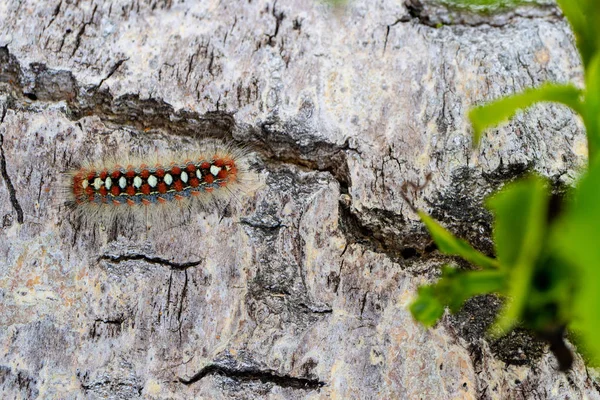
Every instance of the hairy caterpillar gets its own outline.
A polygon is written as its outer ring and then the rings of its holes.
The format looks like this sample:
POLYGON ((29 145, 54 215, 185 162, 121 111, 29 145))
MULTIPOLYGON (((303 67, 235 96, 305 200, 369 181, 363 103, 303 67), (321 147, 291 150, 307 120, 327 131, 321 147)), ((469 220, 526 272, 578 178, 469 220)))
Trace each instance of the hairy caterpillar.
POLYGON ((213 206, 215 210, 221 210, 240 194, 256 187, 251 185, 256 182, 256 175, 249 170, 248 151, 213 140, 204 142, 201 150, 190 152, 163 152, 159 154, 117 157, 97 163, 91 162, 67 173, 67 205, 73 209, 84 219, 110 226, 116 221, 129 218, 144 219, 147 224, 165 220, 176 221, 178 215, 185 211, 205 210, 213 206))

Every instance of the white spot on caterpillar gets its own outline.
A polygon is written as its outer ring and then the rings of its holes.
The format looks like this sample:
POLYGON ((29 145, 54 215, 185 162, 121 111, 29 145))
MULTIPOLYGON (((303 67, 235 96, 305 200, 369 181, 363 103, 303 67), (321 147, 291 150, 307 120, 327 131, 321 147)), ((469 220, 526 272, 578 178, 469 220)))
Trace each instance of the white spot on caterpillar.
POLYGON ((110 189, 112 186, 112 179, 109 177, 107 177, 105 183, 105 185, 106 189, 110 189))
POLYGON ((94 181, 93 185, 96 190, 98 190, 103 186, 103 182, 102 179, 98 178, 97 177, 94 181))
POLYGON ((121 189, 125 189, 127 182, 125 177, 123 176, 121 176, 118 182, 119 185, 121 189))
POLYGON ((86 179, 82 181, 82 185, 83 189, 86 189, 88 187, 89 183, 87 179, 86 179))
POLYGON ((167 185, 171 185, 173 181, 173 179, 171 175, 170 174, 166 174, 164 177, 164 181, 167 185))
POLYGON ((214 165, 213 164, 210 168, 210 173, 216 177, 221 170, 221 168, 214 165))
POLYGON ((202 174, 200 169, 197 169, 196 171, 196 175, 198 179, 202 179, 202 174))
POLYGON ((140 188, 142 184, 142 180, 139 176, 135 176, 134 180, 133 181, 133 186, 136 188, 140 188))
POLYGON ((188 181, 188 174, 184 171, 182 171, 180 177, 180 178, 183 183, 187 183, 188 181))
POLYGON ((148 183, 152 188, 156 187, 158 181, 156 177, 154 175, 150 175, 148 178, 148 183))

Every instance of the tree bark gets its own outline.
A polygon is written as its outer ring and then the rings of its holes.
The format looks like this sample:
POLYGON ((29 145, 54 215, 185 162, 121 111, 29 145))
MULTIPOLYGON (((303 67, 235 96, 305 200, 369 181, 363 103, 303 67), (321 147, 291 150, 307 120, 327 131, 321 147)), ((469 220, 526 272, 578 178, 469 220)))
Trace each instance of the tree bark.
POLYGON ((481 16, 432 1, 357 0, 339 9, 317 1, 184 2, 167 0, 69 1, 4 0, 0 5, 0 385, 2 398, 287 398, 600 398, 599 390, 579 355, 571 372, 561 374, 547 346, 520 329, 494 342, 485 335, 501 303, 493 295, 474 298, 457 316, 446 316, 433 330, 415 324, 407 308, 419 285, 436 278, 443 263, 456 261, 437 253, 412 207, 425 209, 462 237, 491 255, 491 217, 482 204, 485 197, 508 181, 533 171, 550 178, 557 188, 571 184, 585 165, 586 146, 582 123, 564 106, 541 104, 485 135, 480 149, 472 151, 466 111, 474 105, 548 81, 582 83, 582 70, 569 28, 554 5, 546 1, 481 16), (125 220, 110 227, 83 223, 62 205, 61 173, 87 160, 100 160, 117 152, 196 148, 209 137, 247 146, 264 186, 232 201, 229 207, 192 213, 184 222, 156 231, 125 220))

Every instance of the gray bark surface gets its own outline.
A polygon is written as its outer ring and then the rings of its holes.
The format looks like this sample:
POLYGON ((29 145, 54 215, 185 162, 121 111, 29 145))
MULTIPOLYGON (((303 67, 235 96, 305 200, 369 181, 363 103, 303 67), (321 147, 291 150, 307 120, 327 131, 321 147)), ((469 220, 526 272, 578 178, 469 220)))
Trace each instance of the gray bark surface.
POLYGON ((407 308, 419 285, 435 279, 442 265, 452 260, 432 248, 430 238, 402 194, 482 250, 491 253, 491 218, 481 205, 485 197, 508 181, 533 170, 551 179, 558 189, 572 184, 585 164, 586 144, 581 122, 568 110, 558 105, 540 104, 486 135, 480 149, 472 151, 466 112, 473 105, 549 81, 582 83, 582 71, 569 27, 553 4, 543 1, 485 16, 448 8, 433 1, 354 1, 345 9, 334 9, 317 1, 218 1, 190 2, 165 0, 73 1, 2 0, 0 4, 0 388, 1 398, 109 398, 113 399, 266 398, 533 399, 600 398, 598 387, 579 355, 571 372, 562 374, 547 346, 520 329, 496 341, 485 338, 486 331, 501 303, 492 296, 474 298, 457 316, 447 316, 432 330, 415 323, 407 308), (60 173, 88 159, 100 159, 119 151, 194 148, 205 138, 220 138, 249 146, 264 185, 248 196, 241 196, 224 212, 208 210, 192 214, 187 223, 149 231, 127 221, 105 229, 79 221, 61 204, 60 173))

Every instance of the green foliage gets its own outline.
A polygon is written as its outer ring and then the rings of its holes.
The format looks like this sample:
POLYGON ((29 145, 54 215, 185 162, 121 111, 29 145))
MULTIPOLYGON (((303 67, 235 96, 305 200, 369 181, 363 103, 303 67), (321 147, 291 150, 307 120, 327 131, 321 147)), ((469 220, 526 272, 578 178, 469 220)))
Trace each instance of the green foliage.
POLYGON ((488 200, 488 206, 494 214, 495 218, 494 238, 496 249, 496 253, 502 269, 507 272, 507 302, 495 326, 494 334, 503 334, 517 323, 524 309, 535 266, 545 242, 548 196, 542 180, 534 177, 514 183, 488 200))
POLYGON ((473 141, 476 146, 479 142, 482 134, 485 129, 506 121, 511 118, 520 110, 528 107, 536 103, 545 101, 562 103, 570 107, 576 111, 581 113, 581 103, 580 98, 583 92, 571 85, 546 84, 538 88, 531 89, 519 94, 507 97, 487 105, 471 110, 469 116, 474 129, 473 141))
POLYGON ((421 217, 441 252, 446 254, 459 256, 485 270, 478 271, 465 271, 444 267, 441 279, 434 284, 420 288, 417 300, 412 304, 411 309, 416 319, 429 326, 433 325, 442 314, 445 306, 454 312, 459 310, 465 300, 477 294, 498 293, 509 298, 496 325, 495 334, 502 334, 515 325, 527 307, 526 300, 539 256, 546 241, 546 217, 548 202, 548 195, 543 180, 533 176, 527 179, 510 184, 488 201, 488 207, 494 213, 496 222, 494 232, 497 259, 489 258, 471 247, 468 243, 455 237, 425 213, 420 212, 421 217))
POLYGON ((583 117, 587 132, 589 157, 590 162, 594 160, 600 145, 600 52, 591 60, 589 67, 586 71, 586 94, 581 115, 583 117))
POLYGON ((417 298, 411 306, 412 316, 427 326, 433 325, 442 315, 446 307, 455 313, 467 298, 477 294, 495 293, 505 298, 505 304, 490 333, 501 336, 517 324, 527 327, 549 341, 563 369, 570 367, 572 358, 563 342, 562 336, 566 327, 572 331, 590 360, 600 363, 600 341, 596 338, 600 328, 600 174, 600 161, 596 155, 600 146, 600 5, 596 5, 596 0, 558 0, 575 33, 578 48, 584 64, 586 89, 582 91, 571 85, 546 84, 474 109, 469 116, 474 128, 473 142, 477 145, 484 130, 512 117, 520 110, 539 102, 550 101, 567 105, 582 117, 586 128, 590 168, 572 192, 563 212, 549 219, 551 197, 548 186, 543 179, 533 176, 510 184, 489 199, 486 205, 494 215, 494 236, 496 260, 481 254, 464 241, 453 236, 424 212, 419 214, 442 253, 459 256, 482 269, 465 271, 444 267, 439 282, 419 288, 417 298))
POLYGON ((600 48, 600 26, 597 25, 600 20, 600 7, 597 0, 558 0, 558 4, 569 21, 575 34, 577 44, 583 63, 586 68, 590 65, 593 59, 597 55, 600 48))
POLYGON ((420 217, 425 224, 441 252, 450 255, 457 255, 474 264, 483 267, 481 268, 493 269, 498 267, 496 260, 489 258, 471 247, 466 241, 457 238, 450 233, 424 212, 419 212, 420 217))
POLYGON ((589 171, 579 184, 573 200, 552 230, 552 242, 555 251, 562 262, 569 265, 580 278, 577 283, 577 290, 574 295, 572 329, 577 333, 589 355, 597 363, 600 359, 600 341, 597 336, 600 331, 600 248, 599 244, 600 234, 600 163, 596 162, 590 167, 589 171))
POLYGON ((435 324, 443 314, 445 307, 449 307, 452 312, 457 312, 468 298, 477 295, 504 291, 506 281, 506 277, 502 271, 498 270, 476 271, 463 271, 447 266, 442 269, 442 277, 435 284, 431 285, 423 286, 418 289, 418 298, 411 304, 410 309, 415 319, 427 326, 431 326, 435 324))

